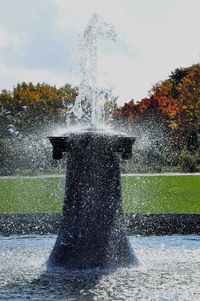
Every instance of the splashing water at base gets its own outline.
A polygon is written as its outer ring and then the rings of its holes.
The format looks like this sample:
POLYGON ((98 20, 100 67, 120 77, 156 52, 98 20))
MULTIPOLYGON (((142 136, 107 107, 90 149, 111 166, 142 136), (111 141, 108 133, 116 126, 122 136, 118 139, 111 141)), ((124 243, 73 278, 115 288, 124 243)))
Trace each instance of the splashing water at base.
POLYGON ((98 54, 98 49, 102 40, 106 38, 109 39, 115 40, 116 34, 115 28, 110 24, 104 22, 101 16, 94 14, 93 15, 80 39, 80 43, 77 54, 77 65, 80 79, 79 92, 74 105, 70 113, 73 113, 79 120, 84 118, 86 122, 95 127, 104 120, 104 107, 105 103, 108 99, 112 99, 112 89, 108 87, 100 87, 98 80, 98 72, 97 68, 98 54))
POLYGON ((200 238, 197 234, 188 236, 172 236, 130 237, 130 241, 140 261, 140 265, 130 268, 118 269, 109 274, 105 271, 94 270, 71 272, 45 272, 45 263, 55 241, 55 236, 17 237, 5 238, 1 238, 0 243, 0 300, 49 300, 58 300, 62 301, 67 300, 89 300, 107 301, 111 300, 130 301, 140 300, 147 301, 200 301, 200 289, 199 285, 200 273, 200 238))

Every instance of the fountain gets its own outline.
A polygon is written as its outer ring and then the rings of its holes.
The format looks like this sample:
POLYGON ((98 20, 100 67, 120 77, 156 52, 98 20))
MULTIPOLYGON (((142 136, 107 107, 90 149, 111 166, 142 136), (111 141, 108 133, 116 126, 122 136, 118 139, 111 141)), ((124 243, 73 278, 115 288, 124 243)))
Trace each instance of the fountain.
POLYGON ((114 32, 113 28, 105 23, 100 16, 94 14, 84 33, 81 45, 81 81, 79 93, 72 111, 81 118, 83 114, 83 104, 85 107, 85 100, 89 106, 89 118, 91 123, 90 127, 76 132, 68 132, 61 136, 49 137, 53 147, 53 159, 61 159, 63 152, 67 152, 67 168, 66 183, 62 221, 60 230, 55 245, 48 261, 48 267, 53 267, 58 266, 70 269, 107 268, 113 268, 131 265, 137 261, 131 249, 123 228, 123 218, 120 177, 119 156, 121 155, 122 159, 127 159, 131 158, 132 152, 132 148, 135 138, 124 134, 98 129, 97 124, 102 121, 103 111, 99 112, 98 99, 99 94, 103 94, 98 87, 96 76, 97 48, 99 39, 106 33, 107 35, 114 32))
MULTIPOLYGON (((121 200, 120 173, 119 164, 120 156, 124 159, 130 159, 132 152, 132 148, 135 138, 124 134, 99 128, 103 118, 104 90, 98 87, 96 77, 91 71, 96 69, 97 37, 102 38, 104 30, 108 36, 114 37, 113 28, 105 24, 100 17, 94 15, 84 35, 81 44, 83 54, 80 74, 82 76, 79 93, 76 103, 71 112, 79 118, 85 114, 84 118, 89 124, 81 129, 65 132, 61 135, 56 134, 49 137, 53 147, 53 158, 59 160, 67 152, 67 170, 65 196, 61 226, 58 236, 53 235, 51 231, 34 232, 30 222, 28 226, 32 232, 27 231, 28 235, 18 235, 0 238, 0 300, 25 300, 50 301, 57 300, 112 301, 119 300, 130 301, 134 300, 173 301, 196 301, 200 300, 199 280, 200 276, 200 242, 199 235, 132 236, 127 240, 123 226, 123 216, 121 200), (140 261, 139 265, 131 248, 133 246, 140 261), (88 56, 92 58, 92 63, 85 60, 88 56), (47 261, 48 270, 43 264, 47 261), (90 40, 91 35, 95 38, 90 40)), ((19 216, 16 223, 23 233, 26 220, 19 216)), ((50 225, 52 215, 45 221, 50 225)), ((162 222, 157 233, 161 234, 162 222)), ((154 220, 150 220, 150 227, 154 225, 154 220)), ((45 223, 41 222, 41 228, 45 227, 45 223)), ((9 216, 8 223, 13 224, 9 216)))
POLYGON ((60 266, 70 269, 104 268, 130 265, 136 261, 123 230, 123 218, 121 196, 119 157, 116 153, 121 153, 123 159, 127 159, 131 157, 132 147, 135 138, 120 134, 111 134, 92 129, 81 133, 73 134, 73 133, 60 137, 49 137, 53 147, 53 153, 54 159, 60 159, 63 151, 68 153, 67 164, 66 189, 64 200, 64 204, 62 222, 56 243, 49 259, 48 266, 60 266))

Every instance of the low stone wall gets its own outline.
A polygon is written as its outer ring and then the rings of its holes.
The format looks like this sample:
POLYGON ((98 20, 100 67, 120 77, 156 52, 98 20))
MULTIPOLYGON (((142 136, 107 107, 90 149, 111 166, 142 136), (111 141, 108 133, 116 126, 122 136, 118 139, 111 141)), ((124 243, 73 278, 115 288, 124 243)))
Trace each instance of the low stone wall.
POLYGON ((0 235, 6 236, 15 235, 28 235, 37 234, 41 235, 48 234, 54 234, 58 232, 60 224, 61 217, 60 213, 27 213, 23 214, 0 214, 0 235))
POLYGON ((200 234, 200 214, 137 214, 133 215, 130 215, 126 217, 127 225, 127 233, 130 235, 138 234, 143 235, 161 235, 184 234, 200 234))
MULTIPOLYGON (((161 235, 184 234, 200 234, 200 214, 131 214, 125 216, 125 220, 127 232, 128 235, 161 235)), ((28 235, 37 234, 41 235, 48 234, 57 234, 59 229, 61 218, 61 213, 29 213, 27 214, 0 214, 0 235, 4 236, 17 235, 28 235)))

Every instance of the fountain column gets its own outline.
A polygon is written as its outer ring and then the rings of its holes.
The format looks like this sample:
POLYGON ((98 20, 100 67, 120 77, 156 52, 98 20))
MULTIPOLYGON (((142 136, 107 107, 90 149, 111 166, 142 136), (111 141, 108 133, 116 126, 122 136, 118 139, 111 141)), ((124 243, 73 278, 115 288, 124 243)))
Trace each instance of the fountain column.
POLYGON ((70 134, 63 137, 49 137, 53 147, 53 157, 61 160, 63 152, 67 152, 67 166, 66 185, 62 220, 60 230, 54 247, 48 262, 48 267, 63 267, 67 269, 112 268, 122 266, 127 266, 136 262, 136 259, 130 246, 124 231, 121 191, 119 159, 119 153, 123 159, 131 158, 132 148, 135 138, 124 135, 110 134, 103 133, 96 131, 85 131, 87 132, 76 134, 70 134))

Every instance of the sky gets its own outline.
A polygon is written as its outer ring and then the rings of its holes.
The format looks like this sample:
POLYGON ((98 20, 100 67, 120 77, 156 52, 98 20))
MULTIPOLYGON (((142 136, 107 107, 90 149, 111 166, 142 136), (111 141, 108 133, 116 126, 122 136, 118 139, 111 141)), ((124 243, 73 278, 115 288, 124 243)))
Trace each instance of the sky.
POLYGON ((106 22, 112 23, 115 27, 117 32, 117 41, 104 41, 99 51, 99 58, 98 67, 99 77, 106 78, 114 88, 113 92, 117 97, 120 105, 133 99, 136 101, 146 97, 154 84, 167 78, 172 71, 179 67, 186 67, 199 62, 200 58, 200 20, 199 16, 200 8, 200 0, 0 0, 0 89, 11 89, 19 82, 45 82, 59 87, 67 83, 74 85, 76 81, 73 72, 74 53, 79 41, 79 36, 84 30, 94 12, 100 14, 106 22))

